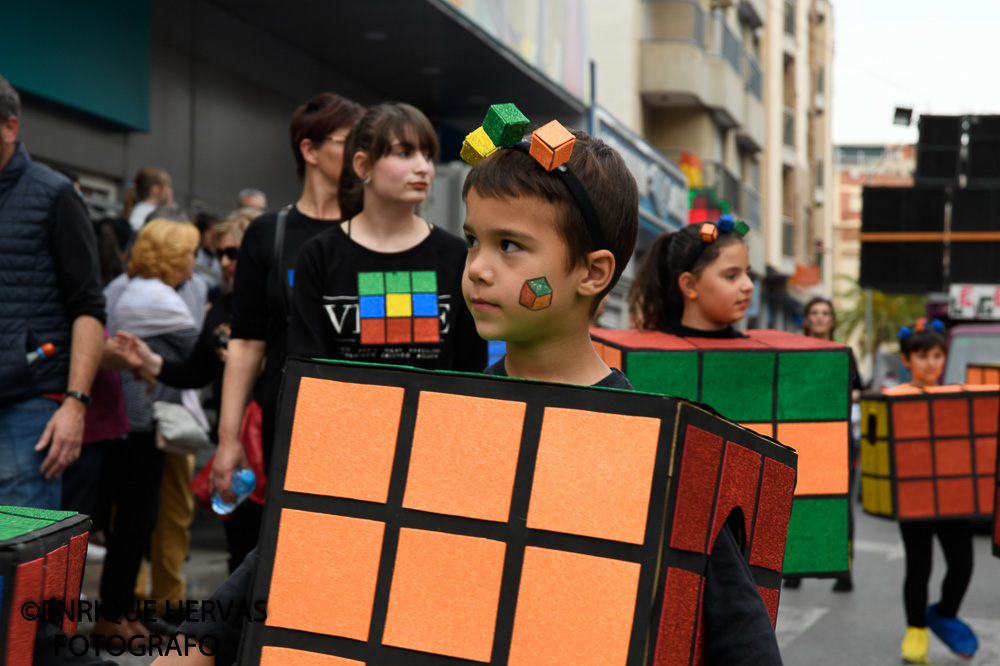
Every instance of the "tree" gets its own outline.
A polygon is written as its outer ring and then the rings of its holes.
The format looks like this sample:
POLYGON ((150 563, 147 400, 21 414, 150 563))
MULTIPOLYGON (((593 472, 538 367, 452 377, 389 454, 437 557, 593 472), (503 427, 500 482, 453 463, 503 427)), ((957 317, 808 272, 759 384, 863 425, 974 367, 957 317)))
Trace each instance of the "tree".
POLYGON ((855 305, 852 309, 838 313, 838 334, 841 339, 848 339, 861 329, 861 337, 865 356, 870 357, 884 341, 895 341, 899 329, 904 326, 911 326, 918 318, 926 316, 927 295, 890 295, 877 290, 872 290, 872 311, 871 330, 867 330, 867 324, 865 290, 859 285, 856 279, 846 276, 838 276, 839 279, 849 283, 851 287, 837 296, 846 299, 852 299, 855 305))

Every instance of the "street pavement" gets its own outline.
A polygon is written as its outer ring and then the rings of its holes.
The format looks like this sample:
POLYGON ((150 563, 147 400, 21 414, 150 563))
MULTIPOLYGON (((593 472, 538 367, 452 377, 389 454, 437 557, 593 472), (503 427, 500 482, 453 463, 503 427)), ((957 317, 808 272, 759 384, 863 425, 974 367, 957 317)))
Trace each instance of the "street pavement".
MULTIPOLYGON (((850 593, 832 593, 832 580, 804 579, 799 590, 782 590, 777 626, 778 641, 786 666, 877 666, 900 665, 899 648, 905 629, 901 590, 905 559, 896 522, 871 517, 860 511, 860 504, 855 503, 856 532, 854 574, 855 590, 850 593)), ((930 653, 933 664, 944 666, 1000 666, 1000 560, 990 554, 990 538, 983 534, 975 537, 975 567, 972 584, 963 604, 961 616, 971 624, 980 638, 980 650, 970 662, 954 655, 932 635, 930 653)), ((228 574, 221 522, 199 509, 192 530, 192 551, 185 568, 189 583, 188 599, 207 600, 228 574)), ((90 561, 86 570, 83 592, 90 599, 96 599, 101 567, 100 561, 90 561)), ((944 571, 943 554, 935 544, 934 574, 932 578, 930 600, 936 601, 944 571)), ((152 658, 123 656, 115 659, 124 666, 146 666, 152 658)), ((82 622, 79 633, 89 633, 89 626, 82 622)))
MULTIPOLYGON (((860 504, 855 503, 856 531, 854 573, 855 590, 850 593, 833 593, 830 580, 804 579, 799 590, 782 590, 776 629, 784 663, 788 666, 897 665, 901 663, 899 649, 906 627, 902 596, 905 560, 897 522, 867 516, 860 509, 860 504)), ((975 565, 972 581, 959 615, 972 626, 980 640, 980 649, 971 661, 963 660, 951 652, 931 634, 929 655, 934 665, 955 665, 1000 666, 1000 560, 990 553, 990 538, 984 534, 974 537, 975 565)), ((934 568, 929 593, 931 603, 937 601, 945 568, 942 551, 935 540, 934 568)))

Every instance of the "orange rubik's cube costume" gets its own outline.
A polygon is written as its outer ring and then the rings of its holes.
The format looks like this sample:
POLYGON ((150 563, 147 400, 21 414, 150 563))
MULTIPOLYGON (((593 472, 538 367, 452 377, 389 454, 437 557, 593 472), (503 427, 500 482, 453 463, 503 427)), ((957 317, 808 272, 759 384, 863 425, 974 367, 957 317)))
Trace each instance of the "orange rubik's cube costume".
POLYGON ((265 519, 262 542, 253 598, 268 598, 267 623, 247 625, 242 658, 264 664, 449 664, 458 659, 491 664, 658 665, 699 663, 703 643, 701 595, 707 558, 725 521, 735 514, 744 527, 746 554, 773 622, 776 616, 781 569, 795 477, 795 452, 686 402, 655 395, 393 367, 291 360, 287 368, 265 519))
POLYGON ((9 666, 29 666, 33 663, 37 632, 46 602, 54 600, 61 630, 69 635, 76 634, 76 612, 80 594, 90 526, 89 517, 69 511, 58 511, 20 507, 0 506, 0 662, 9 666), (30 617, 32 610, 38 615, 30 617))
MULTIPOLYGON (((967 384, 983 384, 1000 385, 1000 365, 994 364, 969 364, 967 368, 967 384)), ((1000 557, 1000 510, 997 509, 1000 505, 1000 442, 998 444, 996 478, 997 486, 994 501, 994 518, 992 551, 995 556, 1000 557)))
POLYGON ((751 330, 748 338, 684 338, 655 331, 594 329, 591 334, 597 350, 608 365, 622 370, 637 390, 680 397, 706 403, 726 417, 795 449, 799 456, 798 476, 784 559, 784 573, 800 576, 824 576, 841 574, 850 568, 848 524, 848 488, 849 350, 843 345, 780 331, 751 330))
POLYGON ((995 385, 948 385, 923 388, 901 386, 888 393, 865 395, 862 401, 862 449, 861 454, 863 507, 869 514, 902 520, 979 517, 993 515, 996 494, 997 440, 1000 393, 995 385))

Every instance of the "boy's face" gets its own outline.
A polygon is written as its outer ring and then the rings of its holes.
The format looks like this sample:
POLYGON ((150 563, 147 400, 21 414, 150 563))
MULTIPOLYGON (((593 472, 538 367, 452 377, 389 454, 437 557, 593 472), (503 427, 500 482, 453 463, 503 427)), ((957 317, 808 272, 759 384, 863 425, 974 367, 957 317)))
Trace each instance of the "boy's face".
POLYGON ((576 289, 578 281, 587 271, 583 266, 568 272, 568 248, 557 228, 559 211, 556 206, 538 197, 523 197, 503 199, 483 197, 473 189, 467 195, 467 215, 464 229, 469 247, 462 287, 465 299, 475 321, 479 335, 488 340, 502 340, 513 343, 539 341, 556 337, 568 323, 567 312, 579 297, 576 289))
POLYGON ((919 386, 933 386, 938 384, 938 380, 943 372, 946 358, 945 350, 940 347, 934 347, 930 349, 921 350, 902 355, 902 361, 905 367, 910 371, 912 378, 912 383, 919 386))

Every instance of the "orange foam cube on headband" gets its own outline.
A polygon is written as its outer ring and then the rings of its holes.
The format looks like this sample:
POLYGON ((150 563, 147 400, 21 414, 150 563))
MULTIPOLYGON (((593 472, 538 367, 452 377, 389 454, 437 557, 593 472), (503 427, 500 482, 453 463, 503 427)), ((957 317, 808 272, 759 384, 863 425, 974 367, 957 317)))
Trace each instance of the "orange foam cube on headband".
POLYGON ((551 171, 569 160, 575 143, 575 136, 557 121, 554 120, 535 130, 532 135, 530 153, 546 170, 551 171))
POLYGON ((700 230, 700 235, 703 242, 708 243, 714 242, 717 238, 718 234, 718 229, 716 225, 712 223, 702 223, 700 230))

